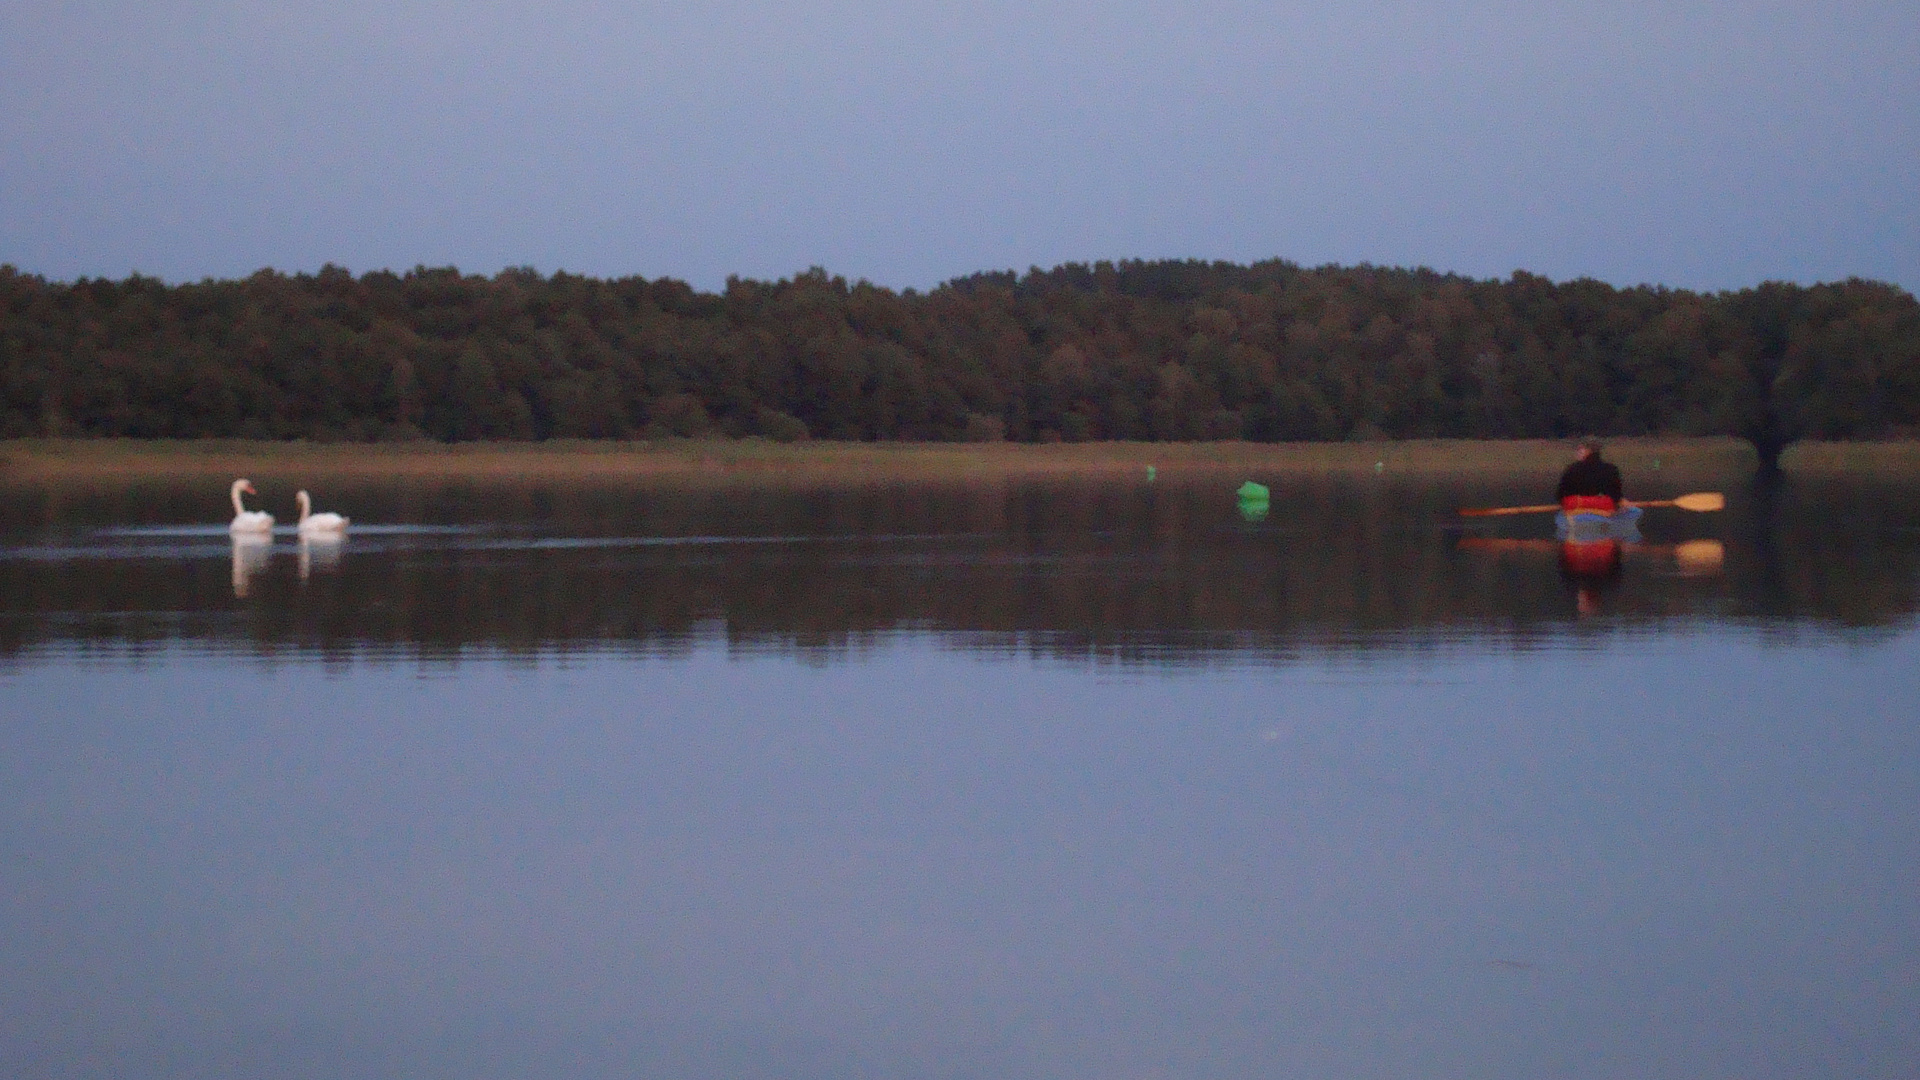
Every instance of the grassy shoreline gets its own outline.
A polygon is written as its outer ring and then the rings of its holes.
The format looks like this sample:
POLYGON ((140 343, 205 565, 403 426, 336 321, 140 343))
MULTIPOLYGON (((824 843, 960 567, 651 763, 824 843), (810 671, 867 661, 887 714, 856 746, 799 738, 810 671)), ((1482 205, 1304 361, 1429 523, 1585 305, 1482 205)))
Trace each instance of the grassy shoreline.
MULTIPOLYGON (((0 480, 13 483, 222 476, 566 481, 817 483, 1137 476, 1151 464, 1162 477, 1233 472, 1283 477, 1314 475, 1549 475, 1569 461, 1572 444, 1566 440, 1421 440, 1348 443, 1144 443, 1022 444, 767 442, 755 441, 337 444, 232 441, 20 440, 0 442, 0 480)), ((1643 438, 1612 440, 1607 454, 1627 471, 1739 476, 1752 473, 1755 458, 1745 442, 1720 438, 1643 438)), ((1797 444, 1783 463, 1790 473, 1866 472, 1891 475, 1920 473, 1920 441, 1797 444)))

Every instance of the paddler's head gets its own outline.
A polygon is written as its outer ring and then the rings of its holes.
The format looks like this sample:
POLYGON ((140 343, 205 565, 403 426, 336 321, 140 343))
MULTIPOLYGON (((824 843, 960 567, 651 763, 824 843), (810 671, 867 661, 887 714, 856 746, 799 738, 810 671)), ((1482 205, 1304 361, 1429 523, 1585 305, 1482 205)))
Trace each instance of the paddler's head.
POLYGON ((1576 455, 1577 460, 1583 461, 1599 457, 1603 448, 1600 440, 1594 436, 1581 439, 1577 446, 1576 455))

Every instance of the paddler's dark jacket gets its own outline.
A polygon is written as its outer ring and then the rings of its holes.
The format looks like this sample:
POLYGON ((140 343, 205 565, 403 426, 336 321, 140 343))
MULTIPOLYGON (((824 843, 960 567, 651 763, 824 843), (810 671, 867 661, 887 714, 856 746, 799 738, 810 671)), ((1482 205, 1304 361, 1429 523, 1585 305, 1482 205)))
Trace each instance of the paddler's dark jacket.
POLYGON ((1597 453, 1583 460, 1578 460, 1567 467, 1560 478, 1556 499, 1564 499, 1570 496, 1606 496, 1617 502, 1622 500, 1622 478, 1619 469, 1611 463, 1604 461, 1597 453))

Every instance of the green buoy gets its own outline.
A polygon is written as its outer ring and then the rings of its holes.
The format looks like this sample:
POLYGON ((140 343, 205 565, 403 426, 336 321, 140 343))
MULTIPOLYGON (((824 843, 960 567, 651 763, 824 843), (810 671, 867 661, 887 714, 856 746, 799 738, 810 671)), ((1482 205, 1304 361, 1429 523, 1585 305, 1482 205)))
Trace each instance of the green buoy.
POLYGON ((1146 480, 1150 483, 1155 481, 1156 477, 1156 470, 1154 465, 1150 464, 1146 466, 1146 480))
POLYGON ((1270 507, 1270 491, 1266 486, 1247 480, 1237 491, 1239 512, 1245 520, 1250 522, 1262 520, 1268 515, 1270 507))

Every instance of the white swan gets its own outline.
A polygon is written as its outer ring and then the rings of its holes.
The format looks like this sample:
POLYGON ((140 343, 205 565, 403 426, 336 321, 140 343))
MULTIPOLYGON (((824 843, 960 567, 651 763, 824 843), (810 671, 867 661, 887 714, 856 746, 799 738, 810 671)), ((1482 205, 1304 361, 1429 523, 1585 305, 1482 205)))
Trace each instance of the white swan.
POLYGON ((345 532, 349 524, 349 519, 339 514, 331 512, 313 513, 311 509, 311 500, 307 491, 301 490, 296 493, 296 499, 300 512, 297 527, 299 533, 303 536, 337 536, 345 532))
POLYGON ((274 517, 265 511, 246 511, 241 499, 242 493, 258 494, 248 479, 235 480, 230 490, 230 498, 236 515, 230 524, 230 532, 237 534, 270 534, 274 524, 274 517))

